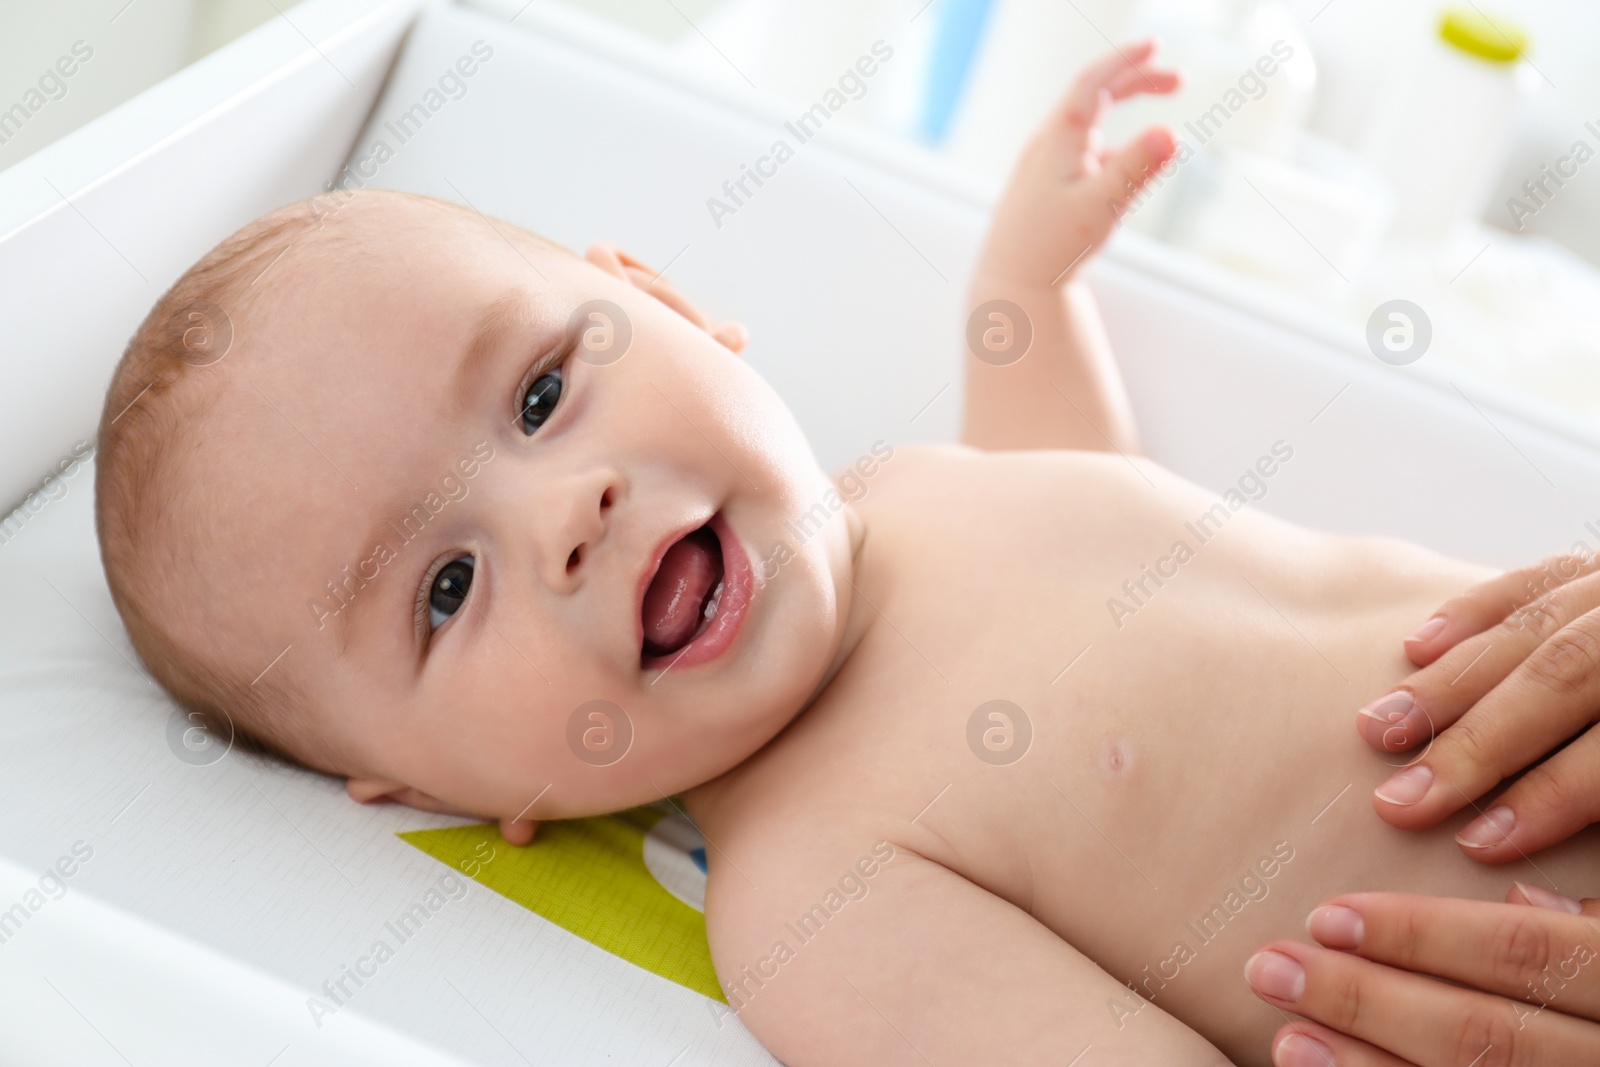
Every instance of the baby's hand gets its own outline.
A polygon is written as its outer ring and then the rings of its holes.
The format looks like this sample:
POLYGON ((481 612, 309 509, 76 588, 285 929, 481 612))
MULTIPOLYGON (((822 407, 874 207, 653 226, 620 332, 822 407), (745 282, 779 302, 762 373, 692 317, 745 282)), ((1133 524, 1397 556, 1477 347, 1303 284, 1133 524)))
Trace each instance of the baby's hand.
POLYGON ((1152 127, 1118 150, 1105 150, 1099 125, 1111 102, 1142 93, 1168 94, 1180 86, 1179 74, 1153 64, 1154 40, 1144 40, 1091 63, 1025 149, 993 218, 978 274, 1031 286, 1055 286, 1070 280, 1092 251, 1105 242, 1130 202, 1176 151, 1173 134, 1163 127, 1152 127))

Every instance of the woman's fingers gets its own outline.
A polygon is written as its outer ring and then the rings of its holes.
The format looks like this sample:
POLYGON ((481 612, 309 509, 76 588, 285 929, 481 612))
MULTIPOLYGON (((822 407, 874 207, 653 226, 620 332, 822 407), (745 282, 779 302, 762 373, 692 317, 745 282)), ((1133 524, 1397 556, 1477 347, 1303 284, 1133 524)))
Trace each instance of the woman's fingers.
POLYGON ((1454 1067, 1479 1062, 1492 1049, 1493 1063, 1507 1067, 1600 1062, 1600 1026, 1555 1010, 1454 986, 1337 951, 1297 943, 1272 942, 1246 962, 1246 978, 1256 995, 1277 1007, 1298 1014, 1384 1050, 1419 1067, 1454 1067))
POLYGON ((1565 840, 1600 819, 1600 729, 1591 729, 1518 780, 1457 834, 1457 841, 1471 858, 1487 864, 1518 860, 1565 840))
POLYGON ((1404 646, 1408 655, 1417 666, 1426 666, 1464 639, 1489 629, 1523 606, 1577 578, 1595 571, 1600 562, 1594 555, 1554 555, 1533 565, 1488 579, 1446 602, 1405 641, 1404 646))
POLYGON ((1407 1062, 1372 1045, 1309 1021, 1297 1020, 1282 1026, 1272 1040, 1271 1049, 1274 1067, 1414 1067, 1407 1062))
MULTIPOLYGON (((1498 647, 1485 648, 1479 657, 1499 663, 1507 648, 1512 656, 1527 656, 1484 696, 1476 696, 1481 684, 1470 684, 1459 693, 1435 669, 1468 648, 1465 644, 1411 679, 1409 722, 1424 718, 1438 734, 1427 752, 1374 790, 1374 806, 1385 821, 1408 830, 1427 827, 1474 801, 1592 725, 1600 715, 1600 611, 1592 611, 1562 626, 1587 600, 1586 578, 1539 603, 1549 622, 1526 634, 1504 622, 1493 630, 1498 647), (1470 709, 1460 714, 1461 705, 1470 701, 1470 709)), ((1562 820, 1580 829, 1600 807, 1600 771, 1594 766, 1600 750, 1588 741, 1552 760, 1512 800, 1532 798, 1546 829, 1562 820)), ((1496 848, 1478 853, 1483 859, 1513 855, 1529 825, 1517 826, 1516 819, 1525 817, 1515 807, 1496 804, 1463 840, 1464 845, 1496 848)), ((1453 682, 1459 687, 1474 668, 1469 665, 1453 682)), ((1393 693, 1387 700, 1401 703, 1408 698, 1393 693)))
MULTIPOLYGON (((1535 1008, 1545 1005, 1570 1015, 1600 1020, 1600 923, 1565 909, 1388 893, 1365 893, 1336 896, 1310 913, 1306 928, 1324 947, 1352 952, 1368 960, 1411 972, 1448 979, 1481 991, 1529 1002, 1535 1008)), ((1565 899, 1545 887, 1529 886, 1517 892, 1530 901, 1565 899)))
MULTIPOLYGON (((1579 901, 1547 889, 1515 881, 1505 897, 1508 904, 1538 907, 1593 918, 1600 917, 1600 898, 1589 898, 1579 901)), ((1595 928, 1599 933, 1600 927, 1595 928)))
POLYGON ((1426 742, 1452 724, 1506 679, 1569 620, 1576 620, 1600 605, 1600 574, 1592 574, 1509 611, 1488 630, 1461 641, 1397 687, 1360 709, 1357 727, 1370 744, 1388 751, 1400 751, 1426 742))

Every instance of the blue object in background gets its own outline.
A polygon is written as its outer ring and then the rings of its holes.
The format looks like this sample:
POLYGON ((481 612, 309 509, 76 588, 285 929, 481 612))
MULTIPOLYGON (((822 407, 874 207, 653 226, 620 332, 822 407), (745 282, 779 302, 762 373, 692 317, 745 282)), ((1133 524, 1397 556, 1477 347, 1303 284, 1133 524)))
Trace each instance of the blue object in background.
POLYGON ((973 60, 991 9, 991 0, 941 0, 934 12, 939 19, 929 59, 928 74, 919 134, 928 143, 938 145, 945 138, 970 73, 973 60))

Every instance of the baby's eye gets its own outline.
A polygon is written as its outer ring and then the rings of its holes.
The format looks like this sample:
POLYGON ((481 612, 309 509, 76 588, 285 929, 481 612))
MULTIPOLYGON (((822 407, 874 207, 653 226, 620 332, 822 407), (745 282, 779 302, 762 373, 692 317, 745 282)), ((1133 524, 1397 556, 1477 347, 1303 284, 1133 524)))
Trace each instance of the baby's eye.
POLYGON ((473 557, 465 556, 452 561, 441 568, 431 582, 427 597, 430 633, 440 626, 458 610, 466 598, 473 576, 473 557))
POLYGON ((562 368, 556 368, 542 374, 530 384, 522 399, 522 422, 525 433, 531 436, 539 429, 555 410, 562 392, 562 368))

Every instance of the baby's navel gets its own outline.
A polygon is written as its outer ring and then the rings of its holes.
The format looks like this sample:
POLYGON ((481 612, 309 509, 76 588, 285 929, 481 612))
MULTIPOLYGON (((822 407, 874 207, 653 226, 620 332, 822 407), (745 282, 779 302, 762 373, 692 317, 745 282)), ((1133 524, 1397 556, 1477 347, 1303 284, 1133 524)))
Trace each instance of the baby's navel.
POLYGON ((1132 748, 1128 742, 1118 739, 1110 739, 1103 743, 1100 754, 1100 766, 1110 776, 1119 777, 1126 773, 1132 761, 1132 748))

